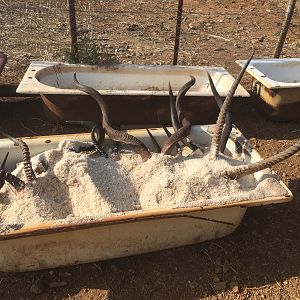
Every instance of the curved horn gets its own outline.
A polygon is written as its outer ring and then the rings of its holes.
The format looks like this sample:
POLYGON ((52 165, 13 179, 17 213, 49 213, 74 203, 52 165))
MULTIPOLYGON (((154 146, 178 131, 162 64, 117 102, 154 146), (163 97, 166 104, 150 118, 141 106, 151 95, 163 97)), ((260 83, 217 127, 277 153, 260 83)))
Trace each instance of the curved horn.
POLYGON ((159 153, 161 152, 161 150, 160 146, 152 134, 148 128, 146 128, 146 130, 151 140, 156 152, 159 153))
POLYGON ((169 155, 171 152, 173 148, 177 143, 185 138, 189 135, 191 128, 191 123, 183 116, 181 108, 181 102, 187 91, 193 86, 195 82, 195 78, 191 75, 191 80, 184 85, 179 91, 176 100, 176 109, 178 114, 179 124, 181 123, 182 127, 177 130, 174 134, 169 137, 163 146, 161 152, 165 155, 169 155))
MULTIPOLYGON (((169 92, 170 106, 171 118, 172 126, 175 132, 179 130, 181 126, 179 122, 177 110, 176 105, 176 100, 174 97, 170 82, 169 83, 169 92)), ((184 145, 190 147, 194 152, 197 148, 191 146, 195 146, 190 143, 185 139, 182 140, 182 141, 184 145)), ((181 152, 181 149, 179 144, 177 142, 176 146, 177 148, 177 152, 181 152)), ((170 134, 168 137, 172 136, 171 135, 171 132, 170 134)))
POLYGON ((191 78, 187 83, 182 86, 177 95, 176 100, 176 108, 179 122, 182 126, 182 120, 184 117, 182 111, 181 104, 182 100, 189 89, 195 84, 196 80, 194 76, 190 75, 190 79, 191 78))
POLYGON ((169 90, 169 96, 170 104, 171 120, 174 131, 176 131, 180 129, 180 126, 176 109, 176 101, 174 97, 170 82, 169 81, 169 86, 168 84, 169 90))
POLYGON ((105 129, 98 125, 94 125, 91 131, 91 137, 92 143, 97 151, 102 155, 108 158, 108 156, 104 149, 104 148, 102 145, 104 141, 105 137, 105 129))
POLYGON ((261 161, 247 165, 237 166, 232 167, 222 173, 221 176, 227 176, 233 179, 236 179, 246 175, 248 175, 259 171, 270 167, 288 158, 300 150, 300 139, 299 141, 295 143, 295 144, 283 151, 271 157, 261 161))
POLYGON ((24 181, 15 176, 9 172, 4 172, 4 176, 6 181, 10 184, 18 191, 19 191, 25 188, 26 185, 24 181))
POLYGON ((25 175, 28 182, 31 182, 35 180, 36 178, 35 174, 33 170, 31 162, 30 151, 28 146, 26 142, 19 138, 15 138, 11 136, 5 132, 1 130, 0 129, 0 133, 5 136, 12 141, 15 145, 20 147, 22 152, 23 158, 23 162, 25 175))
POLYGON ((145 145, 140 140, 124 131, 120 131, 115 129, 111 127, 108 117, 107 112, 107 107, 104 101, 99 93, 93 88, 79 83, 76 77, 76 73, 74 73, 74 81, 76 86, 82 91, 86 93, 92 97, 96 101, 99 106, 103 116, 102 121, 102 125, 106 132, 109 137, 113 140, 125 143, 132 146, 138 154, 142 157, 143 161, 148 160, 151 156, 151 154, 145 145))
MULTIPOLYGON (((232 130, 232 123, 231 114, 229 110, 228 108, 228 110, 225 117, 225 124, 224 129, 222 133, 220 145, 220 152, 223 153, 226 147, 227 142, 232 130)), ((212 92, 219 108, 221 110, 223 103, 223 101, 218 92, 209 73, 207 71, 207 74, 212 92)))
POLYGON ((254 54, 254 51, 247 61, 239 74, 233 83, 225 99, 219 114, 215 127, 215 131, 213 136, 209 155, 209 159, 216 159, 217 156, 219 152, 220 146, 221 136, 223 129, 224 124, 225 122, 226 114, 228 110, 235 92, 252 58, 254 54))
POLYGON ((0 189, 2 188, 5 182, 6 181, 12 185, 18 191, 24 188, 25 188, 25 182, 17 177, 13 175, 9 172, 5 172, 4 170, 5 166, 9 153, 10 152, 7 152, 1 164, 0 171, 0 189))

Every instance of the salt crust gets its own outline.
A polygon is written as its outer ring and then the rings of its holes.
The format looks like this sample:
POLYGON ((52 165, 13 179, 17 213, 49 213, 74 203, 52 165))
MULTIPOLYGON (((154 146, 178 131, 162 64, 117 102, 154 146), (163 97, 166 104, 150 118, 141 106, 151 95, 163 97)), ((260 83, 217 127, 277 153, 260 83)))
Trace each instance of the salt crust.
MULTIPOLYGON (((239 161, 224 157, 214 161, 209 161, 207 155, 195 154, 188 157, 181 157, 165 156, 153 153, 152 157, 147 161, 143 163, 138 155, 126 150, 122 150, 117 159, 102 157, 96 154, 76 153, 79 147, 86 146, 86 143, 68 140, 60 143, 57 149, 47 151, 32 158, 32 164, 38 178, 35 183, 26 187, 23 191, 16 192, 7 182, 0 191, 0 231, 21 226, 48 220, 60 220, 67 223, 75 220, 89 218, 99 218, 126 211, 211 205, 222 205, 243 200, 253 200, 273 196, 282 196, 286 194, 286 190, 273 177, 267 177, 257 184, 253 175, 246 176, 238 180, 232 180, 218 176, 218 173, 232 165, 243 164, 239 161)), ((19 164, 13 174, 24 179, 23 164, 19 164)))

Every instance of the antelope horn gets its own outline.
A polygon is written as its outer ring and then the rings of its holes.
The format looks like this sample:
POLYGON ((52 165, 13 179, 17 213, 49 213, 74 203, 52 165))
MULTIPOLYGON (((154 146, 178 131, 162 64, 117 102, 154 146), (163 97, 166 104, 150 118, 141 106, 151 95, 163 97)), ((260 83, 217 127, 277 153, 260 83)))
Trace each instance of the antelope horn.
POLYGON ((5 182, 6 181, 12 185, 18 191, 24 188, 25 188, 25 182, 13 175, 9 172, 5 172, 4 170, 5 166, 9 153, 10 152, 7 152, 1 164, 0 171, 0 189, 4 186, 5 182))
POLYGON ((143 161, 148 160, 151 156, 151 154, 147 148, 142 141, 124 131, 117 130, 112 127, 108 118, 108 113, 107 115, 108 110, 105 102, 99 92, 91 87, 84 85, 79 83, 76 77, 76 73, 74 73, 74 82, 77 87, 82 91, 86 93, 90 96, 96 101, 99 106, 102 113, 102 125, 106 132, 109 137, 113 140, 125 143, 132 146, 136 152, 140 155, 143 161))
MULTIPOLYGON (((225 119, 225 124, 221 139, 220 148, 220 152, 223 153, 226 147, 227 142, 232 130, 232 122, 230 110, 228 108, 225 119)), ((209 73, 207 71, 207 74, 212 92, 219 108, 221 110, 223 103, 223 101, 218 92, 211 77, 209 73)))
POLYGON ((173 148, 177 143, 185 138, 189 135, 191 129, 191 125, 190 121, 185 118, 182 113, 181 106, 181 102, 187 91, 193 86, 195 82, 195 78, 191 75, 191 80, 182 86, 182 87, 179 91, 176 100, 176 109, 178 114, 179 124, 183 126, 182 127, 167 139, 167 140, 163 146, 161 152, 165 155, 169 155, 171 152, 173 148))
POLYGON ((182 100, 189 89, 194 85, 196 81, 195 77, 190 75, 190 81, 189 81, 185 84, 182 87, 179 91, 176 98, 176 109, 178 117, 178 119, 181 126, 182 124, 182 120, 184 117, 182 111, 181 104, 182 100))
POLYGON ((169 94, 170 104, 171 120, 174 131, 175 131, 179 130, 180 126, 176 109, 176 101, 174 97, 170 82, 169 83, 169 94))
POLYGON ((148 128, 146 128, 146 130, 148 134, 149 135, 151 140, 156 152, 159 153, 161 152, 161 150, 160 146, 157 141, 152 134, 148 128))
POLYGON ((213 134, 212 141, 209 155, 209 159, 213 159, 214 160, 216 159, 220 149, 221 136, 223 129, 227 112, 229 109, 232 99, 237 88, 252 58, 253 58, 254 52, 253 52, 251 56, 247 61, 238 76, 233 83, 225 99, 220 111, 215 127, 214 136, 213 134))
POLYGON ((76 125, 81 126, 86 128, 91 129, 91 137, 92 143, 97 151, 101 154, 99 155, 104 155, 107 159, 108 157, 108 156, 103 147, 102 146, 103 143, 105 138, 105 132, 104 128, 103 128, 95 122, 91 121, 74 121, 68 120, 70 121, 65 121, 66 124, 71 125, 76 125))
POLYGON ((108 158, 108 156, 102 145, 104 141, 105 137, 105 129, 100 126, 96 124, 97 125, 94 125, 91 131, 91 137, 92 143, 97 151, 102 155, 108 158))
POLYGON ((24 169, 25 175, 28 182, 33 182, 36 178, 35 174, 32 167, 31 160, 30 151, 28 146, 26 142, 19 138, 15 138, 11 136, 5 132, 1 130, 0 129, 0 133, 5 136, 12 141, 15 145, 20 147, 22 152, 24 169))
MULTIPOLYGON (((173 95, 173 92, 169 81, 169 92, 170 106, 171 118, 172 126, 175 132, 179 130, 181 126, 178 119, 178 114, 176 108, 176 101, 173 95)), ((194 151, 198 148, 190 142, 185 139, 183 139, 182 142, 185 146, 189 147, 192 151, 194 151)), ((179 144, 176 145, 178 152, 180 152, 180 148, 179 144)), ((195 78, 194 79, 195 81, 195 78)))
POLYGON ((295 144, 283 151, 271 157, 261 161, 254 163, 246 165, 238 166, 233 166, 219 175, 223 176, 227 176, 233 179, 236 179, 262 170, 270 167, 288 158, 299 151, 300 149, 300 139, 299 141, 295 143, 295 144))

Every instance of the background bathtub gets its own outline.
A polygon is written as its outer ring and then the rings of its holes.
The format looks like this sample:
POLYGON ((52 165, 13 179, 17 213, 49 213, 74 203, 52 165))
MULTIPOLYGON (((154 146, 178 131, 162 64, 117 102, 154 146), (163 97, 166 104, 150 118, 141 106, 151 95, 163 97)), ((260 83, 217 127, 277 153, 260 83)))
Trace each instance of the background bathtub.
MULTIPOLYGON (((187 94, 188 100, 184 102, 183 106, 188 118, 196 124, 205 124, 214 123, 218 112, 218 108, 212 96, 207 77, 207 71, 210 73, 220 94, 225 97, 234 79, 224 68, 214 67, 171 66, 167 65, 162 66, 156 65, 122 65, 100 66, 76 65, 53 62, 32 62, 29 67, 17 90, 18 93, 41 94, 43 100, 51 117, 57 120, 99 120, 100 112, 98 107, 94 100, 73 86, 73 75, 75 71, 79 81, 96 89, 102 94, 107 104, 111 121, 114 125, 127 124, 149 124, 153 125, 170 124, 168 86, 169 80, 175 95, 183 84, 190 80, 190 74, 196 78, 196 83, 187 94)), ((240 85, 236 92, 236 97, 249 97, 248 92, 240 85)))
MULTIPOLYGON (((90 220, 84 219, 65 224, 58 221, 49 221, 25 226, 7 233, 0 233, 0 271, 26 271, 71 265, 126 256, 186 245, 223 237, 234 231, 240 223, 248 207, 286 202, 292 200, 292 194, 284 184, 280 182, 286 191, 285 195, 269 197, 250 201, 241 199, 237 202, 225 205, 197 206, 186 208, 176 208, 168 207, 152 210, 126 212, 120 215, 113 215, 105 217, 97 216, 90 220)), ((55 148, 62 139, 71 139, 90 140, 90 134, 51 136, 28 138, 23 139, 28 143, 32 154, 37 154, 48 149, 55 148)), ((259 154, 246 144, 246 140, 236 128, 234 128, 227 146, 226 153, 237 153, 247 162, 260 160, 259 154)), ((6 152, 10 152, 8 167, 12 169, 22 156, 20 150, 10 140, 4 139, 0 141, 0 157, 4 156, 6 152)), ((210 145, 212 126, 193 126, 190 137, 196 142, 206 146, 210 145)), ((146 130, 134 130, 130 133, 142 140, 151 149, 152 145, 146 130)), ((161 145, 166 139, 163 129, 151 129, 152 133, 161 145)), ((255 173, 256 180, 260 180, 261 176, 269 176, 268 171, 255 173)))
MULTIPOLYGON (((300 58, 286 58, 282 59, 262 59, 252 60, 246 71, 253 76, 255 80, 254 83, 254 89, 255 91, 262 101, 260 106, 269 118, 276 120, 293 120, 300 121, 300 58)), ((244 65, 245 61, 236 61, 240 66, 244 65)))

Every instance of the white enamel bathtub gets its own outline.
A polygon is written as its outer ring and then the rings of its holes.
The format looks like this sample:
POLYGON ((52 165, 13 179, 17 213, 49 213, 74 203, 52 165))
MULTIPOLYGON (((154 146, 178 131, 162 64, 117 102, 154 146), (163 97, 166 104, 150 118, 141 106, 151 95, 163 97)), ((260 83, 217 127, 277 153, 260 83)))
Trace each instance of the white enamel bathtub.
MULTIPOLYGON (((254 200, 241 200, 227 205, 197 206, 177 208, 165 207, 159 209, 144 211, 130 211, 120 215, 111 215, 106 217, 94 216, 92 220, 79 220, 66 224, 56 221, 49 221, 36 224, 15 226, 15 230, 0 234, 0 271, 26 271, 71 265, 126 256, 149 252, 186 245, 223 237, 233 232, 240 223, 248 207, 286 202, 292 200, 292 194, 282 182, 279 182, 286 191, 285 195, 281 195, 254 200)), ((28 144, 33 155, 49 149, 57 147, 60 140, 68 138, 89 141, 90 134, 77 134, 79 135, 49 136, 24 139, 28 144)), ((251 148, 235 127, 228 142, 227 154, 236 153, 247 162, 260 160, 258 153, 251 148)), ((4 157, 6 151, 10 152, 8 168, 13 169, 22 156, 20 150, 12 144, 11 140, 3 139, 0 143, 0 157, 4 157)), ((210 145, 212 126, 193 126, 191 134, 192 140, 205 146, 210 145)), ((145 130, 132 130, 132 134, 144 141, 149 148, 153 147, 145 130)), ((165 139, 165 132, 161 129, 151 129, 152 133, 161 145, 165 139)), ((259 181, 262 176, 270 176, 269 172, 257 172, 254 177, 259 181)))
MULTIPOLYGON (((76 65, 54 62, 32 62, 19 85, 17 92, 25 94, 40 94, 50 117, 59 120, 98 120, 101 113, 95 101, 75 87, 73 81, 73 75, 75 71, 79 82, 92 87, 99 91, 106 102, 110 113, 111 122, 116 125, 127 124, 144 124, 160 126, 162 124, 168 124, 170 120, 169 109, 169 96, 168 85, 170 81, 175 96, 182 86, 190 79, 190 75, 195 76, 196 84, 187 92, 184 110, 191 121, 196 124, 207 124, 214 123, 217 115, 218 109, 209 86, 207 71, 211 75, 221 96, 226 96, 234 79, 223 67, 152 65, 128 65, 124 64, 105 66, 76 65)), ((249 97, 248 92, 239 84, 234 97, 249 97)))
MULTIPOLYGON (((255 79, 254 84, 254 90, 261 99, 265 103, 264 107, 266 112, 272 119, 279 120, 293 120, 300 121, 300 58, 284 58, 282 59, 260 59, 252 60, 247 69, 247 72, 255 79)), ((237 63, 241 66, 245 65, 245 60, 237 61, 237 63)))

